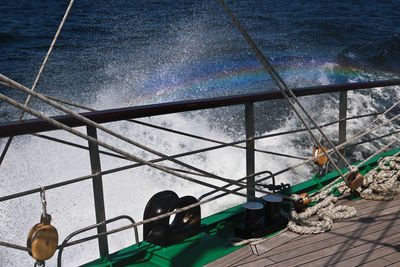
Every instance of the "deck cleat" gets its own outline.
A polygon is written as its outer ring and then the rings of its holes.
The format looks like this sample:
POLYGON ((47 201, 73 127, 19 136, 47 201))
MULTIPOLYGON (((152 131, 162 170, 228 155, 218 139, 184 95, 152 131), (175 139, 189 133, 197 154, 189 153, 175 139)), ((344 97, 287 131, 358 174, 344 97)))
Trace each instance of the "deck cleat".
POLYGON ((362 174, 357 170, 358 171, 353 171, 346 177, 346 181, 348 185, 348 186, 352 192, 359 188, 363 183, 363 178, 364 178, 362 174))
POLYGON ((307 205, 311 203, 311 199, 309 197, 307 193, 302 193, 297 195, 301 198, 294 202, 294 207, 297 212, 299 212, 303 211, 306 207, 307 205))

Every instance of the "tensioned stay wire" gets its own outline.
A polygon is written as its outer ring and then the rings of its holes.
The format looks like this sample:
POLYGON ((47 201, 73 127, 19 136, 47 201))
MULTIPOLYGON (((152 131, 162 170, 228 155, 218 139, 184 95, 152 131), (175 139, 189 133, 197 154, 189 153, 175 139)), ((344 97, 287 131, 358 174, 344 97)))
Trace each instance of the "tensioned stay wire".
POLYGON ((330 145, 338 155, 342 158, 346 165, 350 168, 350 165, 347 161, 335 147, 333 144, 325 134, 318 126, 317 124, 300 102, 273 67, 266 58, 239 22, 235 16, 223 0, 219 0, 219 1, 226 11, 227 13, 246 40, 249 45, 257 57, 273 80, 300 120, 307 129, 312 137, 321 149, 331 163, 341 176, 347 183, 347 181, 342 174, 340 170, 336 164, 325 150, 306 122, 303 117, 297 109, 294 104, 290 99, 286 92, 288 92, 295 101, 330 145))
POLYGON ((13 85, 13 88, 23 91, 36 97, 46 103, 71 115, 75 118, 89 125, 97 128, 126 142, 159 156, 173 162, 183 166, 201 173, 209 175, 210 178, 214 178, 220 180, 227 181, 230 183, 234 182, 234 180, 221 177, 203 170, 180 161, 173 158, 160 152, 143 145, 133 140, 115 132, 91 120, 61 105, 60 105, 49 99, 48 99, 41 94, 36 92, 31 91, 24 86, 1 74, 0 73, 0 78, 7 83, 13 85))
MULTIPOLYGON (((151 124, 136 120, 131 119, 126 121, 128 121, 140 124, 162 130, 202 140, 207 141, 223 144, 223 146, 218 146, 210 147, 206 150, 216 149, 228 146, 236 147, 241 148, 246 148, 235 144, 237 144, 245 141, 240 141, 232 142, 228 143, 196 135, 159 126, 151 124)), ((96 111, 95 109, 51 96, 43 94, 43 96, 55 101, 65 104, 83 109, 92 111, 96 111)), ((307 131, 308 130, 305 128, 294 130, 283 132, 277 133, 258 136, 254 137, 253 140, 257 140, 287 134, 302 132, 303 131, 307 131)), ((87 147, 81 146, 62 140, 47 136, 36 134, 31 134, 33 135, 42 138, 84 149, 88 149, 87 147)), ((259 149, 255 149, 256 152, 266 153, 269 154, 286 157, 298 159, 307 160, 307 158, 285 154, 269 151, 259 149)), ((383 113, 372 113, 368 114, 346 118, 346 121, 359 118, 377 115, 381 115, 383 113)), ((340 122, 338 121, 334 121, 318 126, 321 127, 325 127, 340 122)), ((100 153, 112 156, 123 158, 125 158, 111 153, 100 151, 100 153)), ((0 85, 12 88, 15 88, 9 84, 0 81, 0 85)), ((192 151, 193 154, 198 152, 207 151, 204 149, 196 151, 192 151)), ((372 122, 364 128, 367 129, 372 122)), ((316 127, 312 127, 311 129, 316 129, 316 127)), ((390 110, 394 107, 392 107, 388 110, 390 110)))
MULTIPOLYGON (((70 0, 70 2, 68 6, 61 22, 54 37, 47 53, 38 73, 36 77, 33 85, 31 89, 33 91, 34 91, 46 65, 49 57, 52 51, 56 41, 62 29, 74 2, 74 0, 70 0)), ((12 137, 11 135, 7 141, 6 145, 2 152, 0 156, 0 167, 5 157, 13 139, 13 135, 12 137)), ((24 106, 28 106, 32 95, 28 95, 25 102, 24 106)), ((24 113, 22 110, 20 115, 19 120, 22 120, 24 113)))
MULTIPOLYGON (((225 144, 230 144, 228 143, 217 140, 189 133, 175 130, 160 126, 132 119, 128 119, 127 121, 134 123, 143 125, 149 127, 185 136, 201 140, 206 141, 212 142, 225 145, 225 144)), ((42 95, 52 100, 72 106, 80 108, 91 111, 97 111, 97 110, 80 104, 76 104, 69 101, 46 95, 42 95)), ((256 152, 260 152, 262 153, 291 158, 303 160, 307 159, 304 157, 291 155, 275 152, 258 149, 255 149, 256 152)), ((231 144, 230 146, 242 149, 246 149, 246 147, 235 144, 231 144)))
MULTIPOLYGON (((290 168, 286 169, 282 170, 284 171, 277 172, 280 173, 284 173, 282 172, 289 170, 287 169, 292 169, 290 168)), ((307 162, 311 161, 313 159, 311 158, 310 160, 306 161, 307 162)), ((300 166, 298 165, 296 165, 292 168, 300 166)), ((30 92, 33 94, 38 94, 36 93, 30 92)), ((303 163, 299 165, 301 165, 305 163, 305 162, 303 163)), ((396 117, 392 118, 392 119, 396 119, 394 118, 396 117)), ((344 145, 346 144, 342 144, 342 146, 344 145)), ((376 126, 375 130, 377 128, 376 126)), ((228 186, 230 186, 229 183, 228 186)), ((349 141, 351 141, 350 139, 349 141)))
MULTIPOLYGON (((303 164, 312 160, 314 159, 312 158, 309 159, 309 160, 303 163, 295 165, 295 166, 288 168, 285 169, 276 173, 277 174, 275 175, 280 174, 286 171, 299 166, 303 164)), ((394 119, 396 118, 392 118, 392 120, 394 119)), ((379 126, 375 128, 375 129, 379 127, 379 126)), ((346 144, 342 144, 342 146, 344 145, 346 144)), ((351 141, 350 139, 349 141, 351 141)))
MULTIPOLYGON (((201 181, 197 180, 185 175, 183 175, 163 166, 156 164, 152 163, 151 161, 145 160, 108 144, 86 135, 63 124, 38 112, 15 101, 1 94, 0 95, 0 99, 1 99, 8 103, 26 111, 35 116, 42 119, 47 122, 56 127, 63 129, 80 137, 89 141, 97 144, 110 150, 123 155, 133 160, 157 169, 192 182, 194 182, 211 188, 218 189, 218 186, 201 181)), ((232 184, 241 185, 234 180, 230 179, 222 178, 226 182, 232 184)), ((40 94, 34 92, 28 91, 35 96, 40 94)), ((263 193, 269 193, 259 189, 254 189, 263 193)), ((234 193, 240 195, 244 197, 246 195, 239 193, 234 193)), ((95 125, 96 123, 90 121, 88 124, 92 124, 95 125)), ((222 189, 224 191, 231 192, 230 190, 222 189)))

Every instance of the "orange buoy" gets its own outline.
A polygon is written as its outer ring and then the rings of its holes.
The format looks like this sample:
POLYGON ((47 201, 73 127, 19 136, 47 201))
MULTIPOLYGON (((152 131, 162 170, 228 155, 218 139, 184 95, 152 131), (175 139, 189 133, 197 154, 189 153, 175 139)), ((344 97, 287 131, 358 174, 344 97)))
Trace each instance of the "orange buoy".
POLYGON ((346 178, 348 186, 349 187, 351 191, 353 191, 360 187, 363 183, 363 175, 357 171, 358 172, 353 172, 349 174, 346 178))
MULTIPOLYGON (((321 147, 315 146, 313 150, 313 157, 315 157, 319 156, 318 158, 314 159, 314 161, 318 166, 322 166, 326 164, 328 160, 327 156, 324 154, 323 153, 323 149, 322 151, 321 147)), ((327 151, 327 147, 325 146, 323 146, 324 150, 327 151)))
POLYGON ((41 222, 32 227, 28 235, 27 242, 27 246, 30 251, 29 253, 32 257, 38 261, 44 261, 52 257, 57 249, 58 241, 58 234, 56 228, 50 225, 51 217, 49 214, 42 214, 41 218, 41 222))

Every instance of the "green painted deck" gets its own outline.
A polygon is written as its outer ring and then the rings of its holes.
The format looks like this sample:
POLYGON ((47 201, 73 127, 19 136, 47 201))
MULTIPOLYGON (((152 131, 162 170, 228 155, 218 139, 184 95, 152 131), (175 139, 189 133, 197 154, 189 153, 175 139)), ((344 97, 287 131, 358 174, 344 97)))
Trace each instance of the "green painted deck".
MULTIPOLYGON (((202 232, 178 244, 167 247, 162 247, 144 242, 140 246, 134 245, 112 254, 106 259, 99 259, 84 266, 205 266, 294 266, 298 265, 315 266, 337 265, 348 266, 354 266, 367 263, 376 266, 383 266, 393 264, 400 266, 400 198, 387 202, 380 202, 360 200, 345 203, 356 207, 358 211, 357 217, 341 222, 335 223, 333 229, 327 233, 311 236, 300 236, 291 232, 287 231, 271 237, 256 246, 233 247, 229 245, 229 239, 233 237, 234 228, 242 223, 242 206, 237 206, 206 218, 202 219, 202 232)), ((338 176, 338 172, 333 172, 322 178, 316 177, 308 181, 291 187, 291 193, 312 192, 325 186, 338 176)), ((363 174, 374 168, 379 157, 397 154, 400 149, 396 149, 375 157, 362 166, 360 170, 363 174)))

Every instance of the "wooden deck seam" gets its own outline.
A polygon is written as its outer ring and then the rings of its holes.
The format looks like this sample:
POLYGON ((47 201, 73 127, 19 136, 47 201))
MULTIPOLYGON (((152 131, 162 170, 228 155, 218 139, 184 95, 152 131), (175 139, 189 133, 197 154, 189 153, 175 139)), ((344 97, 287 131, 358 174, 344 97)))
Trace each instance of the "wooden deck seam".
MULTIPOLYGON (((398 204, 400 204, 400 199, 398 200, 388 201, 368 201, 365 203, 368 208, 359 210, 358 208, 357 211, 357 215, 355 218, 358 220, 362 218, 369 217, 370 215, 374 215, 376 213, 380 213, 382 212, 386 213, 391 211, 386 209, 386 205, 388 202, 392 202, 391 205, 392 207, 389 209, 393 209, 397 211, 397 209, 400 210, 400 208, 398 204), (371 202, 374 204, 375 205, 371 205, 371 202), (380 207, 377 210, 376 207, 380 207)), ((346 227, 348 223, 355 224, 359 223, 357 221, 355 222, 351 219, 347 220, 345 220, 340 222, 336 222, 332 225, 335 230, 343 227, 346 227)), ((298 239, 302 237, 300 236, 296 238, 290 241, 290 242, 294 242, 298 239)), ((353 204, 348 202, 347 202, 346 204, 353 204)), ((354 205, 349 205, 352 206, 354 205)))
POLYGON ((400 252, 395 252, 391 254, 384 257, 384 259, 392 263, 395 263, 400 262, 400 252))
POLYGON ((359 212, 355 218, 336 223, 331 231, 322 234, 310 236, 300 236, 289 231, 283 234, 272 237, 257 245, 258 252, 253 251, 247 245, 247 251, 237 253, 230 258, 228 254, 225 261, 217 261, 209 266, 270 266, 274 267, 303 265, 308 266, 355 266, 361 264, 367 266, 382 266, 391 265, 400 267, 400 231, 400 198, 388 202, 362 200, 362 202, 355 204, 351 202, 346 203, 356 207, 359 212))
MULTIPOLYGON (((318 240, 314 242, 310 242, 309 243, 310 239, 304 240, 292 241, 283 244, 266 252, 269 256, 271 256, 284 253, 289 250, 298 247, 296 243, 301 241, 302 243, 306 243, 308 247, 309 246, 313 245, 317 245, 317 243, 325 242, 329 242, 334 239, 340 239, 339 237, 346 238, 350 238, 354 237, 350 235, 345 235, 349 233, 347 232, 343 233, 339 233, 337 234, 332 231, 330 232, 310 237, 311 238, 318 238, 323 237, 329 235, 329 237, 318 240)), ((387 222, 376 222, 373 226, 378 226, 376 227, 382 226, 386 226, 384 225, 389 223, 387 222)), ((366 225, 365 227, 361 228, 361 230, 368 230, 371 225, 366 225)), ((399 225, 400 223, 400 218, 396 220, 396 224, 394 225, 399 225)), ((379 229, 372 233, 375 233, 381 231, 379 229)), ((366 234, 366 235, 373 234, 370 232, 366 234)), ((365 236, 361 235, 360 237, 365 236)))

